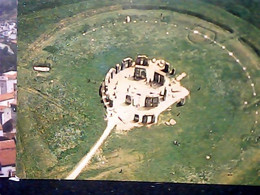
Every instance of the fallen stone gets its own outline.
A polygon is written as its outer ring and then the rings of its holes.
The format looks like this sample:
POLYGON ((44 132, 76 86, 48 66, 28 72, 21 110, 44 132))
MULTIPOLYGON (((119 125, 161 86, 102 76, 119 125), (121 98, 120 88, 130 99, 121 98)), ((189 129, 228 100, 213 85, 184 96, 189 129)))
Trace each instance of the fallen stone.
POLYGON ((166 122, 164 123, 168 126, 170 126, 170 122, 166 122))
POLYGON ((171 126, 172 124, 172 126, 176 124, 176 121, 173 119, 172 118, 169 122, 171 126))

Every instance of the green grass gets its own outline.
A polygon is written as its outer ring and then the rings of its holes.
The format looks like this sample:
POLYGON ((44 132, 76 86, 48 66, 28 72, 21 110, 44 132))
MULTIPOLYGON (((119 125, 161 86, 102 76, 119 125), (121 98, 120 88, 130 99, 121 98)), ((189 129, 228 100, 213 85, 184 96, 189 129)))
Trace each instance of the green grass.
MULTIPOLYGON (((228 18, 225 24, 231 24, 236 31, 232 34, 210 23, 191 16, 164 10, 123 10, 118 6, 111 10, 107 8, 97 9, 95 15, 88 11, 77 17, 70 17, 62 22, 66 28, 52 28, 58 20, 51 20, 54 9, 56 14, 61 14, 66 5, 21 16, 21 36, 19 48, 24 51, 19 55, 19 120, 17 173, 20 177, 33 178, 63 178, 89 150, 102 133, 106 126, 105 111, 98 95, 99 86, 108 70, 127 56, 135 57, 141 53, 150 57, 163 58, 176 68, 178 73, 185 72, 189 75, 181 83, 191 92, 186 105, 179 108, 173 106, 171 111, 164 112, 160 117, 159 123, 149 128, 145 127, 133 129, 125 135, 112 134, 103 146, 103 156, 110 156, 119 149, 123 151, 120 157, 109 158, 108 162, 98 168, 99 161, 94 160, 86 170, 80 174, 79 179, 97 179, 190 182, 257 184, 256 163, 249 169, 241 158, 252 160, 253 153, 260 145, 253 142, 259 132, 258 127, 254 125, 256 107, 255 102, 259 101, 259 96, 253 97, 249 81, 241 67, 221 48, 209 42, 189 41, 189 32, 184 27, 194 28, 200 26, 211 35, 214 30, 215 40, 223 44, 235 54, 246 67, 255 84, 259 79, 259 60, 252 50, 238 41, 241 32, 236 29, 245 29, 244 22, 220 10, 214 11, 210 5, 197 2, 201 6, 199 11, 208 8, 205 14, 223 22, 224 16, 228 18), (31 70, 34 63, 51 63, 51 72, 38 75, 31 70), (173 117, 178 123, 172 127, 165 126, 164 122, 173 117), (33 19, 36 15, 42 19, 40 27, 33 26, 33 19), (123 24, 124 19, 129 14, 136 23, 123 24), (29 27, 36 30, 31 33, 31 37, 24 37, 29 27), (230 180, 226 173, 230 170, 234 172, 234 180, 230 180), (163 12, 168 24, 160 20, 160 14, 163 12), (176 146, 171 143, 177 139, 182 145, 176 146), (210 155, 211 159, 206 161, 206 155, 210 155), (246 175, 244 180, 241 180, 241 175, 246 175), (118 173, 121 167, 124 174, 118 173), (37 42, 27 46, 38 38, 37 42), (248 101, 248 105, 243 105, 244 101, 248 101), (205 27, 213 30, 208 32, 205 27), (48 38, 42 38, 44 33, 48 38), (92 32, 93 27, 98 30, 92 32)), ((76 14, 86 9, 101 7, 103 3, 97 4, 91 1, 83 10, 83 2, 70 5, 72 13, 76 14)), ((178 7, 193 11, 196 4, 179 3, 178 7)), ((255 37, 258 31, 254 28, 252 33, 255 37)), ((257 94, 260 92, 256 85, 257 94)), ((156 5, 157 1, 150 4, 156 5)), ((65 14, 63 18, 69 17, 65 14)))

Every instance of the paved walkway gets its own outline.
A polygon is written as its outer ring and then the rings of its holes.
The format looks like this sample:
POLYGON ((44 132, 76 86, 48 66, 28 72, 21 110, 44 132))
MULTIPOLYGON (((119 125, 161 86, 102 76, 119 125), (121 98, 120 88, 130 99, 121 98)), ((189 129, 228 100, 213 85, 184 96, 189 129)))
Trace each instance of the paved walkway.
POLYGON ((102 135, 99 139, 91 149, 80 161, 70 173, 66 178, 66 179, 71 180, 73 180, 77 178, 77 177, 87 165, 95 154, 96 152, 106 139, 109 135, 113 129, 116 124, 117 119, 116 121, 115 115, 114 117, 108 117, 108 121, 107 126, 102 135))

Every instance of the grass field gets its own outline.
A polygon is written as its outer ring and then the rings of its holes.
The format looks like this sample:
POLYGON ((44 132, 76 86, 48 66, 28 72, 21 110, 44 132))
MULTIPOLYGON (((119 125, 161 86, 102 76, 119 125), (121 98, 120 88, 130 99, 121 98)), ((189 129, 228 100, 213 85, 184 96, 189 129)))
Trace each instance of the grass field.
POLYGON ((145 5, 165 5, 200 13, 230 27, 234 32, 230 32, 217 25, 187 14, 163 9, 141 9, 124 7, 129 1, 99 1, 78 1, 73 4, 64 4, 53 8, 39 9, 32 13, 21 14, 19 18, 19 105, 17 171, 21 178, 64 178, 76 164, 89 150, 102 133, 106 126, 105 111, 98 95, 99 86, 108 70, 125 57, 130 56, 134 58, 138 54, 145 54, 152 58, 163 58, 177 69, 177 73, 185 72, 189 75, 182 83, 191 93, 184 107, 172 107, 172 111, 166 111, 159 117, 159 123, 149 128, 145 127, 135 129, 125 134, 113 132, 91 163, 77 179, 96 179, 208 183, 259 184, 259 125, 257 119, 260 89, 257 85, 259 81, 259 56, 247 45, 239 41, 239 37, 245 37, 259 49, 259 29, 217 7, 198 1, 163 2, 157 1, 141 1, 145 5), (223 45, 237 57, 245 70, 224 50, 218 45, 192 32, 198 30, 223 45), (51 63, 51 73, 33 73, 33 64, 51 63), (170 127, 163 124, 173 117, 177 122, 176 126, 170 127), (131 16, 132 22, 124 24, 124 20, 127 15, 131 16), (180 146, 173 145, 173 140, 179 140, 180 146), (207 161, 206 156, 211 156, 207 161), (163 18, 159 17, 163 13, 163 18))

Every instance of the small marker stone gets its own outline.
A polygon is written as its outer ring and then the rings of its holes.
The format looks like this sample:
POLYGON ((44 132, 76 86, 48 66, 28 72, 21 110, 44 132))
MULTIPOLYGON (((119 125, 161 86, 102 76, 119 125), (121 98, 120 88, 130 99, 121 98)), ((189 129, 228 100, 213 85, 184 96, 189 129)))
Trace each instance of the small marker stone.
POLYGON ((205 36, 203 37, 207 39, 209 37, 207 35, 203 35, 205 36))
POLYGON ((250 76, 250 75, 248 75, 248 79, 252 78, 250 76))
POLYGON ((231 52, 228 53, 230 54, 228 55, 233 56, 233 53, 231 52))
POLYGON ((227 47, 223 46, 222 45, 222 49, 225 49, 227 47))
POLYGON ((258 115, 258 111, 256 111, 256 115, 258 115))
POLYGON ((246 70, 246 67, 243 67, 243 70, 246 70))
POLYGON ((235 61, 239 63, 241 61, 239 59, 235 59, 237 60, 235 61))
POLYGON ((198 34, 199 32, 196 30, 193 31, 194 34, 198 34))
POLYGON ((170 32, 166 32, 167 36, 169 33, 170 32))
POLYGON ((254 83, 251 83, 252 88, 254 85, 254 83))
POLYGON ((254 91, 253 96, 256 96, 256 93, 254 91))
POLYGON ((209 155, 207 155, 206 158, 208 160, 212 157, 209 155))
POLYGON ((249 103, 246 101, 243 103, 246 105, 249 103))
POLYGON ((128 16, 127 15, 125 23, 126 22, 127 23, 131 22, 131 18, 132 17, 128 16))

